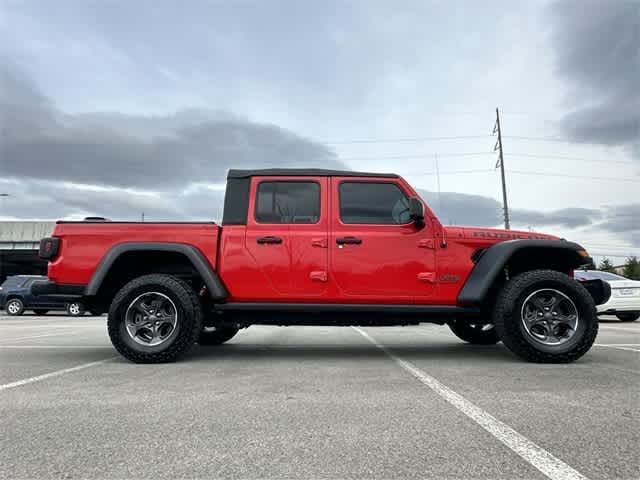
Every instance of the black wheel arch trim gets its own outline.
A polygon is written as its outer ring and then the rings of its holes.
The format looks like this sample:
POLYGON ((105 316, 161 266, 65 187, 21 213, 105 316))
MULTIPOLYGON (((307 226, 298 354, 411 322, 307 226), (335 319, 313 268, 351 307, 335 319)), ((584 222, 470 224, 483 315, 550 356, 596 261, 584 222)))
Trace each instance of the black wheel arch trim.
POLYGON ((183 254, 191 263, 203 280, 212 299, 218 301, 227 298, 228 294, 226 288, 219 277, 217 273, 213 268, 202 252, 194 246, 180 243, 160 242, 124 242, 111 247, 100 262, 90 281, 85 290, 85 296, 96 296, 99 290, 110 269, 118 258, 124 253, 149 251, 162 252, 173 252, 183 254))
POLYGON ((567 264, 574 269, 591 262, 591 258, 580 255, 579 251, 584 250, 579 244, 562 240, 516 239, 498 243, 486 249, 477 261, 458 296, 458 305, 478 305, 484 300, 492 285, 509 260, 515 253, 524 249, 536 249, 540 250, 547 249, 557 251, 565 251, 567 255, 567 264))

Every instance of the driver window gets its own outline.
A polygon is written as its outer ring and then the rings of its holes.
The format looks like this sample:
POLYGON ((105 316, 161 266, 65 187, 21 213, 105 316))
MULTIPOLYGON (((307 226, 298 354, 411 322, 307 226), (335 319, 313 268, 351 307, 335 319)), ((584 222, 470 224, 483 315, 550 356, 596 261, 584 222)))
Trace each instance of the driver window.
POLYGON ((409 199, 395 183, 357 182, 344 182, 339 185, 340 217, 343 223, 348 224, 405 224, 410 222, 409 209, 409 199))

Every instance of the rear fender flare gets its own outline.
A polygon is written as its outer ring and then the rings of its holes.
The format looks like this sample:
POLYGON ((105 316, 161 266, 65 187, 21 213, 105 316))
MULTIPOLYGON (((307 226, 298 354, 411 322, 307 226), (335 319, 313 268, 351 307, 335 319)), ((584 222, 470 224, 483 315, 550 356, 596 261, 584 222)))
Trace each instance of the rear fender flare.
POLYGON ((458 296, 458 303, 462 305, 477 305, 483 302, 493 284, 513 256, 517 253, 529 249, 538 254, 544 253, 545 251, 563 255, 563 261, 568 269, 575 269, 592 261, 589 257, 580 256, 579 251, 584 250, 579 244, 560 240, 548 240, 518 239, 498 243, 485 250, 473 268, 458 296))
POLYGON ((173 252, 183 254, 191 263, 203 280, 211 299, 218 301, 225 299, 228 294, 224 285, 216 272, 201 251, 194 246, 180 243, 146 242, 126 242, 115 245, 109 249, 99 264, 90 281, 85 290, 85 296, 96 296, 109 271, 118 258, 125 253, 136 252, 173 252))

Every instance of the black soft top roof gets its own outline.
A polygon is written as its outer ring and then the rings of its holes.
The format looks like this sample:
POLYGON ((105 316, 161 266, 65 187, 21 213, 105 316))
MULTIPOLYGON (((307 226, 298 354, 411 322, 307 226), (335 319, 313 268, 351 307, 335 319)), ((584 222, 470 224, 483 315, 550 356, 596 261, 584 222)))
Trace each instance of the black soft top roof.
POLYGON ((311 168, 305 169, 272 168, 270 169, 242 170, 234 169, 229 170, 227 178, 232 179, 248 178, 254 176, 327 176, 362 177, 399 178, 397 174, 383 173, 359 172, 311 168))

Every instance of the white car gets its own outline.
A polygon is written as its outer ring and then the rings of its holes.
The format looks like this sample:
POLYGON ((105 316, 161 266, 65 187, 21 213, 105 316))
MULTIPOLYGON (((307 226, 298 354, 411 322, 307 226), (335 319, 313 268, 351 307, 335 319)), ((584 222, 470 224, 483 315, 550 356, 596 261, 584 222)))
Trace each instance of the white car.
POLYGON ((609 314, 617 316, 619 320, 629 322, 637 320, 640 316, 640 281, 631 280, 616 274, 602 271, 592 270, 575 270, 575 278, 578 280, 591 280, 598 279, 603 280, 609 283, 611 287, 611 295, 609 301, 604 304, 596 306, 599 315, 609 314))

